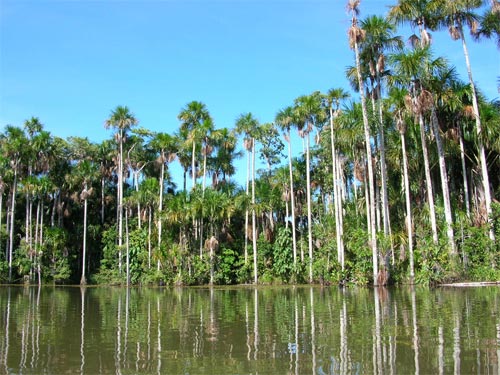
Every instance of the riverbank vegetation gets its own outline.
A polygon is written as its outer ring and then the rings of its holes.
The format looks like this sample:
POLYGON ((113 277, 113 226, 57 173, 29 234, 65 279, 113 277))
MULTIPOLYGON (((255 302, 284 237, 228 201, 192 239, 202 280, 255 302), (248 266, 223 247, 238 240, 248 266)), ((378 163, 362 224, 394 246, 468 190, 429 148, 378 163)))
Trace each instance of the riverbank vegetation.
POLYGON ((468 30, 475 39, 492 38, 499 43, 500 5, 499 1, 400 1, 390 9, 387 17, 371 16, 359 20, 359 0, 349 0, 348 9, 353 18, 347 34, 353 54, 353 65, 345 70, 351 88, 338 87, 297 97, 288 107, 277 109, 275 118, 263 124, 250 112, 241 114, 231 128, 217 127, 205 103, 192 101, 179 110, 177 130, 157 133, 142 127, 129 107, 116 106, 102 122, 114 135, 98 144, 79 137, 60 138, 44 130, 43 120, 32 116, 22 126, 6 125, 0 136, 0 282, 150 284, 315 283, 343 284, 432 283, 456 280, 497 280, 500 276, 500 204, 500 102, 484 97, 474 83, 467 50, 468 30), (463 50, 468 73, 466 82, 431 42, 431 33, 449 32, 459 52, 463 50), (246 181, 240 186, 233 180, 236 158, 247 160, 246 181), (182 165, 183 179, 175 182, 170 171, 173 162, 182 165), (398 25, 413 25, 415 35, 398 35, 398 25), (292 142, 293 132, 299 135, 303 143, 292 142), (257 170, 257 158, 265 167, 257 170))

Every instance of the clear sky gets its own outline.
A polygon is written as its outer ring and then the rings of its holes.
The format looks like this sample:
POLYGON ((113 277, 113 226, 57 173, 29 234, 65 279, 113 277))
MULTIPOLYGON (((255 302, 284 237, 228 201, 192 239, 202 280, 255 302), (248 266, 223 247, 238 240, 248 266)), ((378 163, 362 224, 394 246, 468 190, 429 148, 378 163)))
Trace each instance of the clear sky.
MULTIPOLYGON (((110 136, 111 131, 104 129, 103 122, 117 105, 127 105, 140 121, 140 126, 156 131, 172 133, 178 129, 177 113, 191 100, 204 101, 218 127, 233 127, 236 118, 243 112, 251 112, 262 122, 271 122, 278 110, 293 103, 294 98, 318 90, 325 91, 333 87, 349 88, 344 74, 346 66, 353 64, 353 55, 347 44, 348 15, 345 10, 346 0, 120 0, 0 0, 0 129, 9 124, 21 126, 26 119, 36 115, 52 134, 60 137, 79 136, 98 142, 110 136)), ((500 54, 491 40, 478 43, 469 42, 474 78, 489 100, 498 97, 496 77, 500 75, 500 54)), ((435 53, 446 56, 466 80, 461 42, 453 42, 443 30, 434 34, 435 53)), ((361 18, 372 14, 383 15, 396 0, 364 0, 361 4, 361 18)), ((238 168, 245 169, 245 164, 240 162, 238 168)))

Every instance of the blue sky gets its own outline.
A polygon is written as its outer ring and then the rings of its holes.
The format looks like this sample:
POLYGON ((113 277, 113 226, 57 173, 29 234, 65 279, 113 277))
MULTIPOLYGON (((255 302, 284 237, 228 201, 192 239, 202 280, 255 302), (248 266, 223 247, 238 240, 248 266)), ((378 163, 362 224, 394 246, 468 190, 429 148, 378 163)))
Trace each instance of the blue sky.
MULTIPOLYGON (((178 129, 177 113, 192 99, 205 102, 217 127, 233 127, 236 118, 243 112, 251 112, 262 122, 272 122, 277 111, 293 102, 294 98, 318 90, 325 91, 333 87, 350 88, 344 76, 345 67, 353 64, 353 55, 348 47, 346 33, 349 23, 344 0, 116 0, 0 0, 0 130, 7 124, 21 126, 28 117, 37 116, 51 133, 59 137, 81 136, 97 142, 112 135, 102 124, 116 105, 127 105, 145 128, 172 133, 178 129)), ((474 78, 489 100, 498 97, 496 77, 500 75, 500 54, 491 40, 480 43, 469 43, 474 78)), ((452 42, 446 31, 434 33, 435 52, 447 57, 466 80, 463 53, 460 42, 452 42)), ((396 0, 364 0, 361 4, 361 18, 372 14, 383 15, 396 0)), ((244 175, 244 160, 237 165, 244 175)), ((406 38, 409 33, 400 32, 406 38)))

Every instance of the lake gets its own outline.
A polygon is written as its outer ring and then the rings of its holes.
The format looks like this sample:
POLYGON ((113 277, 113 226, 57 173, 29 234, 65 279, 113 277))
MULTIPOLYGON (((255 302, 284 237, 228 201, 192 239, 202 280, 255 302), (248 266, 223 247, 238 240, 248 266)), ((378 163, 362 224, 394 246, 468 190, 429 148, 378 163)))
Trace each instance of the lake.
POLYGON ((2 286, 0 290, 0 374, 320 374, 499 374, 500 340, 499 287, 463 288, 409 288, 386 289, 321 287, 315 286, 285 287, 184 288, 44 287, 2 286))

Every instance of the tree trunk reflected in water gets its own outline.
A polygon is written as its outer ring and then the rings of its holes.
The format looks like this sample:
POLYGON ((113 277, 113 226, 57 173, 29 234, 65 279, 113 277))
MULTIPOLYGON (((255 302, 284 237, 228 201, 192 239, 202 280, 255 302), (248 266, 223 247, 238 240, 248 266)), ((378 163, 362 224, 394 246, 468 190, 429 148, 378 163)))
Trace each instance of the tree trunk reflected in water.
POLYGON ((47 373, 116 374, 209 374, 220 373, 243 374, 400 374, 499 373, 500 341, 500 313, 498 309, 498 288, 456 289, 383 288, 365 289, 305 287, 166 288, 20 287, 0 287, 0 372, 31 374, 47 373))

